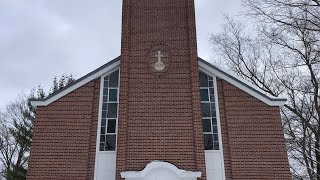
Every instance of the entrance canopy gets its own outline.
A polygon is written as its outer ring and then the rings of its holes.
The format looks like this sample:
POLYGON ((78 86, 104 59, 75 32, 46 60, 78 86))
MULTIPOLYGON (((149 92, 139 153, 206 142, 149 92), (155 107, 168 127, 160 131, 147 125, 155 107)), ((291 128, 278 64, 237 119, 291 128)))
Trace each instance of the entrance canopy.
POLYGON ((187 171, 179 169, 175 166, 172 164, 166 162, 158 161, 154 161, 150 163, 141 171, 129 171, 123 172, 121 173, 121 177, 126 179, 127 180, 196 180, 201 177, 201 172, 195 172, 187 171))

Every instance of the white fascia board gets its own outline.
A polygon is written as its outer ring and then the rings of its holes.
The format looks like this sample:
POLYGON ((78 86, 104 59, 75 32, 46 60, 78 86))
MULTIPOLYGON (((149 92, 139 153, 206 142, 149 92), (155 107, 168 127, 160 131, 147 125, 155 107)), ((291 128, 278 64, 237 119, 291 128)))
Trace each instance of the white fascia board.
POLYGON ((286 98, 276 97, 269 94, 260 89, 249 82, 244 80, 244 79, 225 70, 219 67, 219 68, 213 65, 212 64, 208 65, 210 63, 206 62, 202 62, 205 60, 199 60, 199 69, 204 72, 208 74, 208 75, 215 76, 226 81, 240 89, 244 91, 263 102, 270 106, 277 106, 281 107, 285 104, 286 100, 286 98))
POLYGON ((34 100, 36 101, 30 101, 32 106, 35 107, 42 106, 46 106, 57 100, 71 92, 93 80, 111 72, 119 68, 120 64, 120 61, 117 61, 102 69, 78 82, 69 87, 62 91, 57 94, 56 94, 49 98, 42 101, 34 100))

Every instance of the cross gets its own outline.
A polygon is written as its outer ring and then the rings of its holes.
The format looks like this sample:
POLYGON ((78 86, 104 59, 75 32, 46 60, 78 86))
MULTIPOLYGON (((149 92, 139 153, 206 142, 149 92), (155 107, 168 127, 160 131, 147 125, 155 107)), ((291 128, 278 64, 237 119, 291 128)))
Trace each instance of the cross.
POLYGON ((157 54, 155 56, 158 60, 157 64, 158 62, 160 64, 162 56, 163 57, 164 57, 161 53, 161 51, 157 51, 157 54))
POLYGON ((161 71, 165 69, 165 65, 161 60, 162 57, 163 59, 164 55, 160 53, 162 52, 159 50, 158 50, 155 56, 158 60, 157 61, 154 65, 154 67, 157 71, 161 71))

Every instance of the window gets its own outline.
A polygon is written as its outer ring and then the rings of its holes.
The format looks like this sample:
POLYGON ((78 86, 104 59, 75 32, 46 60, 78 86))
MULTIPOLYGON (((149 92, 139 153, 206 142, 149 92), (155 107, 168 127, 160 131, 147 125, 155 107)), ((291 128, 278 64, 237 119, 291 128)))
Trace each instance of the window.
POLYGON ((202 120, 204 139, 204 144, 205 150, 219 150, 219 143, 218 128, 216 112, 216 104, 215 99, 214 84, 213 77, 211 77, 200 71, 199 78, 200 76, 200 86, 201 108, 202 120))
POLYGON ((103 88, 102 107, 101 112, 102 110, 100 124, 101 122, 100 137, 100 143, 99 150, 102 151, 115 151, 116 149, 117 122, 118 120, 118 106, 119 100, 118 96, 119 88, 119 69, 108 76, 104 77, 103 88))

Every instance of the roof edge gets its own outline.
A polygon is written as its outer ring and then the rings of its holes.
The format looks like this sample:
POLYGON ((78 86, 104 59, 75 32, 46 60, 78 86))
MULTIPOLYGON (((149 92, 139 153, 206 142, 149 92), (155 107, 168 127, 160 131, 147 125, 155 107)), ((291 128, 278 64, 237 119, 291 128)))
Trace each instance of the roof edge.
POLYGON ((42 106, 46 106, 57 100, 62 97, 76 89, 93 80, 119 67, 120 63, 121 56, 118 56, 118 57, 112 60, 98 68, 80 78, 72 83, 61 89, 55 92, 47 97, 43 99, 30 99, 31 104, 33 107, 42 106))
MULTIPOLYGON (((270 106, 283 106, 287 100, 286 98, 276 97, 271 95, 260 89, 256 86, 247 81, 240 77, 227 71, 220 67, 218 67, 210 63, 199 57, 198 56, 198 60, 200 70, 212 75, 220 78, 232 84, 256 98, 260 100, 270 106)), ((107 73, 112 71, 120 66, 120 62, 121 56, 118 57, 105 64, 91 72, 65 87, 55 92, 47 97, 43 99, 30 99, 31 105, 35 107, 40 106, 46 106, 87 83, 107 73)))
POLYGON ((262 90, 256 86, 247 81, 240 77, 220 67, 218 67, 210 63, 199 57, 198 59, 199 65, 200 70, 201 70, 207 73, 215 76, 227 81, 237 87, 246 92, 270 106, 283 106, 287 100, 286 98, 278 97, 273 96, 262 90))

